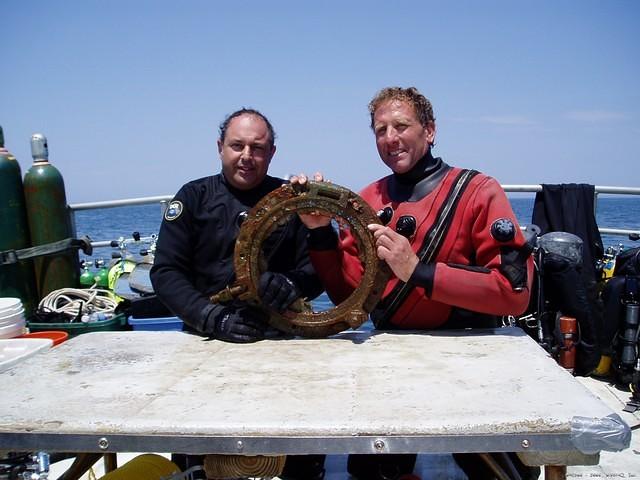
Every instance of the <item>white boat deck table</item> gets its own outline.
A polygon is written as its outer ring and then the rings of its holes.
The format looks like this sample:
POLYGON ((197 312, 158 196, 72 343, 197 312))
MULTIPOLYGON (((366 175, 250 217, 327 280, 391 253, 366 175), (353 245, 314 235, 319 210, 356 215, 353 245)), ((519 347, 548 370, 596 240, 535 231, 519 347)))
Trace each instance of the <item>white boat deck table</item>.
POLYGON ((527 464, 549 465, 561 476, 565 465, 596 464, 600 451, 626 449, 631 435, 628 425, 561 367, 530 338, 515 327, 491 330, 426 332, 372 332, 350 331, 325 339, 278 339, 249 344, 222 343, 181 332, 100 332, 80 335, 45 353, 30 358, 0 374, 0 450, 42 450, 52 452, 161 452, 242 454, 374 453, 517 452, 527 464))

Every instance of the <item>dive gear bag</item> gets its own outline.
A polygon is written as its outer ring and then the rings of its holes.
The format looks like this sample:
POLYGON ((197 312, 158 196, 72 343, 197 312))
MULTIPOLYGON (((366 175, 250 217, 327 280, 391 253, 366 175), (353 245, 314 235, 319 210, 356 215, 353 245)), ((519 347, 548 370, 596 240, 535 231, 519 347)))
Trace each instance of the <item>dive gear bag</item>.
POLYGON ((604 306, 605 333, 610 340, 610 347, 608 353, 612 359, 613 374, 617 383, 630 387, 635 398, 640 399, 640 251, 640 247, 626 250, 618 255, 613 277, 607 282, 602 292, 602 298, 604 306))
POLYGON ((577 348, 574 374, 583 376, 590 374, 598 365, 600 358, 597 323, 589 298, 589 283, 583 272, 582 241, 578 236, 565 232, 549 232, 537 238, 534 256, 535 272, 535 279, 529 309, 530 314, 520 319, 519 325, 557 360, 562 356, 565 344, 560 325, 560 319, 562 315, 575 318, 578 324, 577 348), (536 323, 529 322, 532 318, 536 323))

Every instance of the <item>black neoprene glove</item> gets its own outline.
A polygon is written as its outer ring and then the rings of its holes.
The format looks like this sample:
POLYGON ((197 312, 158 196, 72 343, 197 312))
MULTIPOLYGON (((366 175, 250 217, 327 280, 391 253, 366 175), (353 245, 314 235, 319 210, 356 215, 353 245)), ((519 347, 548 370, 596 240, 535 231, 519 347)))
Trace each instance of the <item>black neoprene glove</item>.
POLYGON ((220 309, 212 309, 207 320, 207 332, 215 338, 223 341, 235 343, 250 343, 263 339, 268 325, 266 315, 259 311, 251 308, 250 307, 227 307, 220 309))
POLYGON ((261 275, 259 283, 259 294, 264 304, 277 311, 282 312, 288 308, 301 294, 300 290, 293 281, 283 274, 274 272, 266 272, 261 275))

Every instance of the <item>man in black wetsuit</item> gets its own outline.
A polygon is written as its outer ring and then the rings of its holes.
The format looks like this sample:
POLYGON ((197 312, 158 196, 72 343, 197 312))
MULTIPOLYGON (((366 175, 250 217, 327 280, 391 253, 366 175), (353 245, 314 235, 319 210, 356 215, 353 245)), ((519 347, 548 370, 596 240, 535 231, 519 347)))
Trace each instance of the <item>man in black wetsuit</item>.
MULTIPOLYGON (((276 150, 273 128, 262 114, 254 110, 242 109, 232 114, 221 124, 218 149, 222 164, 222 173, 189 182, 180 189, 168 206, 159 234, 154 265, 151 271, 151 280, 156 293, 171 311, 182 319, 187 330, 230 342, 243 343, 262 339, 268 326, 263 313, 238 302, 230 305, 212 304, 208 297, 232 283, 235 278, 233 256, 236 238, 242 221, 250 209, 265 195, 283 184, 284 180, 267 175, 268 166, 276 150)), ((264 245, 269 267, 260 280, 260 290, 263 301, 276 310, 283 311, 298 297, 314 298, 323 290, 307 257, 306 230, 296 217, 284 227, 277 230, 264 245)))
MULTIPOLYGON (((228 304, 212 304, 208 297, 234 282, 233 253, 240 225, 249 210, 264 196, 283 184, 284 180, 267 175, 269 164, 276 150, 274 129, 266 117, 254 109, 241 109, 228 116, 220 126, 217 144, 222 166, 222 173, 189 182, 180 189, 168 206, 159 234, 151 280, 158 297, 171 311, 182 319, 186 330, 224 341, 239 343, 253 342, 264 338, 268 324, 265 314, 238 301, 228 304)), ((309 260, 306 241, 307 231, 296 215, 287 224, 277 229, 263 245, 268 267, 259 280, 259 291, 263 303, 278 311, 283 311, 298 297, 315 298, 323 289, 309 260)), ((322 456, 288 457, 283 479, 321 479, 324 473, 322 456)), ((197 464, 201 458, 174 456, 174 460, 183 468, 197 464)))

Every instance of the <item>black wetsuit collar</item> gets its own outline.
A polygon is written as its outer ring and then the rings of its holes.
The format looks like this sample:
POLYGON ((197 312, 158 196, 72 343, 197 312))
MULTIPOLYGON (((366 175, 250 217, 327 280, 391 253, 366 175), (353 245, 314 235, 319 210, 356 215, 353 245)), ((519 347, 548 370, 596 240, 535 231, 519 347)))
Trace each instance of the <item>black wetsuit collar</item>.
POLYGON ((429 150, 416 164, 410 171, 399 175, 395 173, 388 177, 388 189, 389 195, 392 201, 402 202, 407 201, 418 201, 433 191, 450 168, 441 158, 434 158, 429 150))
POLYGON ((273 182, 273 178, 267 175, 260 184, 253 188, 248 190, 241 190, 233 186, 228 180, 223 173, 220 173, 221 181, 232 195, 245 205, 252 206, 256 204, 261 198, 278 186, 278 185, 273 182))

